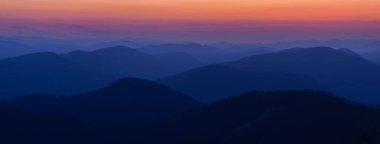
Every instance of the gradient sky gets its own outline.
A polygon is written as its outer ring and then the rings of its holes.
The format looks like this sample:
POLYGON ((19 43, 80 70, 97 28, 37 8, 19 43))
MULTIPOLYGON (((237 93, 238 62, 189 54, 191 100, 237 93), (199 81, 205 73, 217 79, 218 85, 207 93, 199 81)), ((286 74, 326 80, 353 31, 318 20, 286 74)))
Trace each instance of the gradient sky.
POLYGON ((377 38, 380 34, 380 0, 374 0, 0 0, 0 28, 5 36, 10 35, 53 35, 70 37, 76 35, 107 35, 148 37, 153 38, 159 37, 168 39, 195 40, 208 40, 215 41, 220 40, 243 41, 270 41, 300 39, 361 38, 377 38))

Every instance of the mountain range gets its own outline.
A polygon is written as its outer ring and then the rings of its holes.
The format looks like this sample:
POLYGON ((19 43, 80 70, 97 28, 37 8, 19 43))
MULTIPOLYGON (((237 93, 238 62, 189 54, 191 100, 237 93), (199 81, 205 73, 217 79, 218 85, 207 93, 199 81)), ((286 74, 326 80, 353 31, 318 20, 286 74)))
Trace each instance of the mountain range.
POLYGON ((380 51, 374 51, 376 52, 372 52, 363 54, 364 57, 368 58, 368 59, 373 61, 379 64, 380 64, 380 51))
POLYGON ((356 51, 360 53, 365 53, 372 52, 378 50, 378 45, 379 47, 380 41, 377 39, 333 39, 329 40, 307 40, 287 41, 276 42, 262 43, 240 44, 237 45, 240 45, 254 47, 269 47, 278 49, 299 48, 304 48, 320 46, 328 47, 341 48, 347 48, 356 51))
POLYGON ((208 64, 230 61, 239 59, 248 56, 259 54, 268 53, 276 51, 276 49, 259 47, 248 47, 250 48, 245 47, 243 48, 238 46, 226 48, 219 48, 208 45, 204 45, 195 43, 190 43, 188 44, 170 44, 152 45, 139 48, 137 49, 139 50, 146 53, 153 54, 160 54, 165 53, 180 52, 185 53, 199 60, 203 63, 208 64))
POLYGON ((61 55, 62 57, 90 68, 94 70, 114 76, 117 78, 128 77, 133 77, 146 78, 150 79, 172 74, 194 68, 200 65, 199 61, 192 57, 183 53, 166 53, 159 55, 152 55, 141 52, 138 50, 130 48, 123 46, 117 46, 113 47, 105 48, 92 51, 74 51, 70 53, 61 55))
POLYGON ((125 77, 135 77, 149 79, 157 78, 191 69, 201 65, 197 60, 183 53, 169 53, 158 55, 152 55, 146 54, 131 48, 120 46, 105 48, 92 51, 76 51, 65 54, 57 54, 49 52, 37 53, 20 56, 0 60, 0 85, 3 89, 0 89, 0 97, 5 98, 19 96, 32 93, 49 93, 57 95, 70 95, 91 90, 105 86, 109 82, 125 77))
POLYGON ((326 93, 311 91, 281 91, 277 92, 254 92, 228 98, 206 106, 200 109, 186 112, 166 121, 157 123, 153 126, 148 126, 146 130, 137 130, 133 129, 126 133, 131 143, 152 143, 152 142, 169 144, 173 143, 190 144, 249 144, 253 143, 262 144, 275 144, 282 143, 303 144, 307 143, 312 144, 331 144, 344 143, 348 144, 369 143, 373 143, 378 136, 379 120, 380 116, 377 110, 356 105, 326 93), (139 136, 140 134, 145 136, 150 135, 147 137, 139 136))
POLYGON ((6 101, 6 106, 34 113, 49 114, 60 114, 78 118, 84 121, 102 125, 111 125, 137 122, 157 119, 173 115, 176 113, 195 108, 201 105, 199 102, 177 91, 173 90, 154 82, 133 78, 126 78, 114 82, 108 86, 98 90, 88 92, 67 97, 59 97, 42 94, 37 94, 20 97, 6 101))
POLYGON ((82 92, 95 88, 102 87, 110 79, 105 75, 94 71, 79 64, 69 61, 54 53, 37 53, 1 60, 0 61, 0 87, 1 85, 0 93, 0 97, 7 98, 33 93, 38 93, 43 92, 64 95, 82 92))
POLYGON ((158 50, 154 55, 141 52, 145 48, 135 49, 122 46, 118 46, 100 49, 93 51, 74 51, 66 54, 44 53, 37 53, 0 60, 0 84, 3 88, 0 92, 1 97, 12 97, 35 93, 47 93, 57 95, 70 95, 100 88, 112 81, 125 77, 134 77, 155 80, 159 82, 193 97, 200 101, 208 103, 229 96, 255 90, 298 90, 309 89, 329 91, 341 97, 361 103, 379 103, 380 72, 379 65, 364 58, 360 55, 347 49, 336 49, 325 47, 303 48, 294 48, 270 53, 254 55, 232 61, 203 66, 204 64, 188 54, 191 47, 199 47, 193 50, 201 53, 203 47, 209 49, 210 53, 223 53, 221 49, 193 44, 189 44, 187 48, 179 45, 167 46, 162 50, 158 50), (176 46, 182 48, 176 50, 176 46))
POLYGON ((203 102, 208 103, 230 96, 256 90, 257 91, 287 90, 296 89, 322 89, 320 85, 313 79, 304 75, 280 72, 248 72, 222 65, 210 65, 172 76, 166 77, 159 80, 159 82, 173 88, 192 96, 198 100, 203 102))
POLYGON ((327 89, 324 90, 330 91, 338 95, 358 102, 369 103, 380 103, 380 98, 377 96, 380 95, 380 67, 372 62, 358 55, 351 51, 347 52, 347 50, 334 49, 326 47, 314 47, 316 48, 300 49, 290 49, 275 53, 247 57, 237 61, 225 63, 225 65, 242 70, 247 71, 258 72, 277 71, 301 74, 309 76, 316 80, 327 89))
POLYGON ((315 47, 313 48, 301 48, 289 49, 267 54, 256 55, 248 57, 235 61, 220 63, 218 67, 210 66, 195 69, 159 80, 162 83, 168 86, 182 91, 187 94, 197 98, 200 100, 211 101, 220 99, 230 95, 234 95, 251 90, 297 89, 309 89, 324 90, 332 92, 338 96, 362 103, 380 103, 380 98, 377 96, 380 95, 380 67, 372 62, 349 50, 345 49, 336 49, 325 47, 315 47), (264 75, 269 73, 272 75, 264 75), (283 76, 287 74, 287 78, 283 76))
MULTIPOLYGON (((349 102, 327 93, 314 91, 278 91, 276 92, 252 92, 227 98, 211 104, 204 105, 194 109, 190 109, 162 119, 122 125, 116 125, 104 128, 81 121, 73 117, 56 114, 36 113, 25 112, 12 108, 0 106, 0 132, 2 136, 1 141, 5 143, 20 143, 33 142, 45 144, 52 143, 96 143, 112 143, 116 144, 129 143, 141 144, 156 143, 175 144, 179 143, 188 144, 196 143, 201 144, 247 144, 251 143, 268 144, 286 143, 301 144, 307 143, 314 144, 334 144, 338 143, 353 144, 376 144, 379 137, 380 111, 349 102)), ((179 105, 174 101, 160 101, 155 103, 179 105)), ((103 108, 106 112, 107 107, 89 107, 86 103, 85 107, 95 110, 103 108)), ((148 82, 149 84, 144 86, 144 90, 158 85, 148 82)), ((98 103, 109 104, 107 100, 95 102, 98 103)), ((87 100, 93 97, 97 99, 95 95, 87 95, 87 100)), ((118 90, 108 89, 118 95, 118 90)), ((157 111, 153 106, 150 110, 157 111)), ((137 79, 130 81, 135 83, 137 79)))
POLYGON ((17 56, 19 55, 26 54, 36 52, 35 48, 34 48, 31 46, 21 43, 13 41, 7 40, 1 40, 0 38, 0 51, 1 49, 0 58, 1 59, 17 56))

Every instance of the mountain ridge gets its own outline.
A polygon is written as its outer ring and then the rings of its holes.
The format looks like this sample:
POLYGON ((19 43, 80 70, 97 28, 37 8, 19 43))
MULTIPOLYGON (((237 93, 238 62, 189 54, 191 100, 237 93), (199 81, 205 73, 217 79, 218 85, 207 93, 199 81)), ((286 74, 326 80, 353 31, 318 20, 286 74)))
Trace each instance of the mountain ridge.
POLYGON ((67 97, 57 97, 40 94, 16 98, 7 102, 7 105, 16 108, 36 113, 57 113, 77 117, 83 120, 99 124, 112 125, 122 123, 130 123, 147 120, 156 119, 169 116, 175 113, 200 106, 201 104, 195 100, 177 91, 173 90, 154 82, 135 78, 126 78, 114 82, 103 88, 88 92, 67 97))
POLYGON ((379 88, 380 84, 378 80, 380 80, 380 67, 372 62, 362 57, 338 50, 326 47, 314 47, 316 48, 296 49, 287 50, 269 54, 258 55, 244 58, 233 62, 224 63, 224 65, 242 70, 255 72, 276 71, 288 72, 310 76, 329 89, 325 89, 333 92, 337 95, 351 99, 355 101, 367 103, 376 101, 380 103, 380 99, 376 95, 380 94, 379 88))
POLYGON ((269 72, 249 72, 221 65, 209 65, 171 76, 158 80, 161 83, 172 88, 176 89, 201 101, 208 103, 230 96, 255 90, 260 91, 285 90, 322 89, 322 87, 313 79, 307 76, 297 74, 273 71, 269 72))

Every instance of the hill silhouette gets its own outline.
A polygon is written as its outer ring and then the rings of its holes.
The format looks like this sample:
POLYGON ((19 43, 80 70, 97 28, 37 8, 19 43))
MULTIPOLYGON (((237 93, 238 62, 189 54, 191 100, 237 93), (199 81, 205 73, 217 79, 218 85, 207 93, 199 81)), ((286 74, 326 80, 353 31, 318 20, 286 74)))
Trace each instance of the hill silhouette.
POLYGON ((218 61, 218 56, 224 54, 224 52, 220 49, 210 46, 193 43, 187 44, 172 44, 170 43, 168 44, 154 45, 142 47, 137 49, 141 51, 150 54, 159 54, 177 52, 185 53, 190 55, 194 57, 204 63, 213 63, 218 61))
MULTIPOLYGON (((380 131, 380 112, 374 109, 358 105, 338 98, 327 93, 314 91, 279 91, 275 92, 252 92, 224 99, 217 102, 184 112, 180 112, 174 116, 159 120, 128 124, 123 126, 119 125, 103 128, 88 124, 71 117, 54 114, 40 114, 24 112, 10 108, 0 107, 0 133, 2 137, 1 141, 5 143, 74 143, 111 143, 118 144, 126 143, 147 144, 151 143, 180 144, 247 144, 251 143, 270 144, 284 143, 303 144, 335 144, 339 143, 352 144, 376 144, 380 131)), ((123 85, 116 81, 115 87, 123 85)))
POLYGON ((177 44, 167 43, 169 44, 153 45, 147 46, 139 48, 137 49, 145 53, 154 54, 171 53, 176 52, 185 53, 199 60, 203 63, 205 64, 209 64, 229 61, 236 60, 240 58, 257 54, 267 53, 275 51, 274 49, 268 48, 248 47, 244 47, 236 46, 228 48, 219 48, 208 45, 204 45, 195 43, 183 44, 177 44))
POLYGON ((255 90, 258 91, 285 90, 289 90, 320 89, 320 87, 315 80, 309 77, 301 75, 281 72, 247 72, 225 66, 221 65, 212 65, 192 70, 179 74, 160 79, 159 82, 173 88, 192 96, 198 100, 207 103, 219 100, 226 97, 243 93, 255 90))
POLYGON ((3 89, 0 89, 0 98, 7 98, 19 96, 34 93, 45 93, 57 95, 70 95, 96 89, 104 86, 109 82, 126 77, 137 77, 141 78, 152 79, 173 74, 180 72, 185 71, 200 65, 198 61, 191 56, 181 53, 168 53, 160 55, 151 55, 143 53, 134 49, 122 46, 118 46, 109 48, 99 49, 91 52, 85 51, 76 51, 66 54, 58 54, 47 52, 36 53, 0 60, 0 85, 3 89))
POLYGON ((0 93, 0 97, 5 98, 20 96, 31 93, 45 92, 54 94, 67 95, 86 91, 95 88, 100 88, 108 82, 108 77, 100 73, 95 72, 83 66, 65 59, 54 53, 44 52, 46 53, 38 53, 32 54, 0 60, 0 87, 1 85, 0 93))
POLYGON ((246 71, 257 72, 262 72, 275 71, 293 73, 309 76, 318 81, 322 85, 327 88, 326 90, 333 92, 339 96, 343 96, 351 100, 366 103, 380 103, 380 98, 377 96, 380 95, 380 67, 377 65, 351 52, 324 47, 314 47, 316 48, 298 49, 291 49, 269 54, 258 55, 244 58, 237 61, 225 63, 224 65, 246 71))
POLYGON ((298 144, 330 144, 345 143, 349 144, 368 143, 375 143, 378 132, 380 118, 379 111, 370 108, 364 107, 339 99, 327 93, 311 91, 280 91, 276 92, 254 92, 228 98, 223 100, 203 107, 203 108, 178 115, 171 119, 151 125, 146 125, 144 130, 138 130, 141 126, 135 129, 131 129, 127 138, 128 142, 135 143, 149 143, 153 142, 157 143, 206 144, 248 144, 252 143, 267 144, 287 143, 298 144))
POLYGON ((161 118, 175 114, 175 113, 198 107, 200 104, 196 101, 178 92, 156 83, 144 80, 132 78, 127 78, 115 82, 104 88, 89 92, 68 97, 56 97, 40 94, 27 96, 14 99, 9 101, 6 105, 26 111, 38 113, 59 114, 73 116, 91 122, 108 125, 138 122, 146 120, 152 120, 161 118))
POLYGON ((4 40, 0 39, 0 51, 1 51, 0 55, 0 59, 3 59, 11 57, 17 56, 34 52, 37 52, 36 48, 33 47, 19 42, 7 40, 4 40))
POLYGON ((364 54, 363 56, 364 56, 368 59, 373 61, 379 64, 380 64, 380 51, 376 51, 372 52, 369 52, 364 54))
POLYGON ((117 79, 124 77, 133 77, 146 78, 150 79, 164 76, 187 70, 195 67, 201 64, 193 58, 189 56, 183 56, 179 57, 173 54, 169 54, 161 56, 152 55, 141 52, 135 49, 130 48, 123 46, 114 46, 116 47, 111 47, 100 49, 93 51, 75 51, 61 56, 78 63, 84 65, 97 71, 111 75, 117 79))

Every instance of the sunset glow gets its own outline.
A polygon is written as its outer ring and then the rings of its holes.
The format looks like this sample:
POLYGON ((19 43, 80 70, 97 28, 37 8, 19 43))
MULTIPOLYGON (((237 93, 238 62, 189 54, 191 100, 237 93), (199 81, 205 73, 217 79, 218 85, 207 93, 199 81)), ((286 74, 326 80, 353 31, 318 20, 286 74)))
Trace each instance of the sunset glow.
POLYGON ((153 19, 182 20, 279 20, 376 20, 380 19, 380 1, 376 0, 140 0, 142 1, 134 0, 130 1, 118 0, 107 1, 97 0, 67 0, 63 1, 49 0, 1 0, 0 13, 2 18, 52 18, 56 19, 63 18, 77 19, 86 18, 103 18, 126 19, 153 19))
MULTIPOLYGON (((160 31, 170 32, 183 31, 212 31, 225 32, 238 31, 265 32, 266 30, 273 34, 277 28, 279 33, 287 33, 282 30, 292 27, 297 27, 300 32, 312 28, 314 32, 321 30, 325 32, 330 32, 329 36, 332 37, 331 32, 338 31, 338 33, 343 33, 347 36, 355 34, 361 37, 372 37, 380 32, 378 24, 380 20, 380 1, 376 0, 127 0, 61 0, 0 0, 0 29, 9 29, 10 26, 19 25, 26 25, 36 27, 44 27, 44 24, 72 24, 89 26, 93 28, 120 31, 120 29, 130 32, 131 30, 136 33, 145 34, 160 31), (346 34, 350 32, 354 34, 346 34)), ((320 38, 319 34, 316 38, 320 38)))

